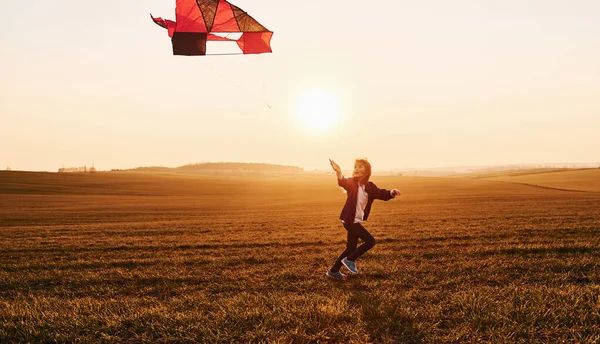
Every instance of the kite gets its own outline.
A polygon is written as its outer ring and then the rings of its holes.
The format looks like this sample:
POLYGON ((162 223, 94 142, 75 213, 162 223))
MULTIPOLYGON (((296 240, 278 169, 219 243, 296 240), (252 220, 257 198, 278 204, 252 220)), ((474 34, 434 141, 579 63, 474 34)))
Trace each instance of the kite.
POLYGON ((237 43, 239 50, 238 54, 258 54, 271 52, 270 41, 273 33, 241 9, 225 0, 176 0, 176 21, 166 20, 159 17, 150 16, 154 22, 167 30, 173 46, 173 55, 197 56, 208 55, 218 55, 207 51, 207 41, 228 41, 237 43), (236 33, 240 36, 236 38, 229 38, 231 33, 236 33))

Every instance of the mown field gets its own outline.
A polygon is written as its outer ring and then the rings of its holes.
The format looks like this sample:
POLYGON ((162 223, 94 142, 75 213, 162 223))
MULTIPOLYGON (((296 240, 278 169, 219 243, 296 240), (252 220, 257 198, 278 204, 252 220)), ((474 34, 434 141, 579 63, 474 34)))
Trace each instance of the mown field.
POLYGON ((201 342, 205 343, 244 342, 302 343, 313 342, 366 343, 454 343, 477 342, 506 343, 600 343, 600 192, 572 192, 503 181, 481 179, 372 176, 378 187, 398 188, 404 193, 399 199, 375 203, 369 221, 364 224, 374 235, 378 244, 357 262, 361 273, 341 282, 325 278, 324 273, 345 246, 345 231, 337 219, 345 198, 332 175, 252 177, 212 177, 150 173, 117 173, 75 174, 0 172, 0 342, 201 342))

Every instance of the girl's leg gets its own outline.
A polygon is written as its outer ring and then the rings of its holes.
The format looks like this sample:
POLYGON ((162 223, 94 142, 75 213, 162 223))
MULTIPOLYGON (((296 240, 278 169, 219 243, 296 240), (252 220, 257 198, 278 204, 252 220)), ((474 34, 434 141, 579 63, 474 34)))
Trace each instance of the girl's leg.
POLYGON ((341 260, 347 257, 351 253, 356 250, 357 245, 358 241, 358 236, 355 235, 354 232, 348 229, 348 225, 344 224, 347 231, 347 242, 345 251, 339 256, 330 270, 332 273, 338 272, 342 265, 341 260))
POLYGON ((358 237, 364 241, 364 243, 353 251, 347 256, 347 260, 354 261, 370 249, 375 246, 376 242, 374 237, 359 223, 355 223, 351 225, 352 229, 347 232, 352 232, 354 236, 358 237))

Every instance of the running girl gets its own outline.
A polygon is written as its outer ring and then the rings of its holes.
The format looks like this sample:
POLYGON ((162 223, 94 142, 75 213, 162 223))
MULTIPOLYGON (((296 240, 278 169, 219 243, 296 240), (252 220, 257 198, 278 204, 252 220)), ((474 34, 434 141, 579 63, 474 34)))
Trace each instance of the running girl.
POLYGON ((346 248, 327 272, 327 276, 341 281, 345 276, 339 270, 343 264, 352 274, 358 274, 355 260, 372 248, 375 244, 375 238, 362 226, 361 222, 366 221, 369 215, 372 204, 375 199, 387 201, 401 194, 398 189, 387 190, 378 188, 374 183, 369 181, 371 174, 371 164, 365 159, 356 159, 354 163, 354 168, 352 178, 344 178, 340 168, 334 161, 330 159, 330 163, 337 176, 338 185, 345 189, 347 193, 347 198, 340 215, 343 225, 347 232, 347 241, 346 248), (364 242, 361 246, 357 247, 359 237, 364 242))

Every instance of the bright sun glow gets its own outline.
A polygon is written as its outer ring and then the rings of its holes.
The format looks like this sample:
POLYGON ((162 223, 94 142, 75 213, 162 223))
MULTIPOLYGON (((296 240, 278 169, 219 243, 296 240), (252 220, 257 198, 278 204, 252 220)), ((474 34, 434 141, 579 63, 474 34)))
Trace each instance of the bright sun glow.
POLYGON ((314 90, 303 95, 298 105, 297 112, 298 119, 305 125, 314 130, 324 130, 332 126, 338 117, 338 104, 334 96, 329 92, 322 90, 314 90))

